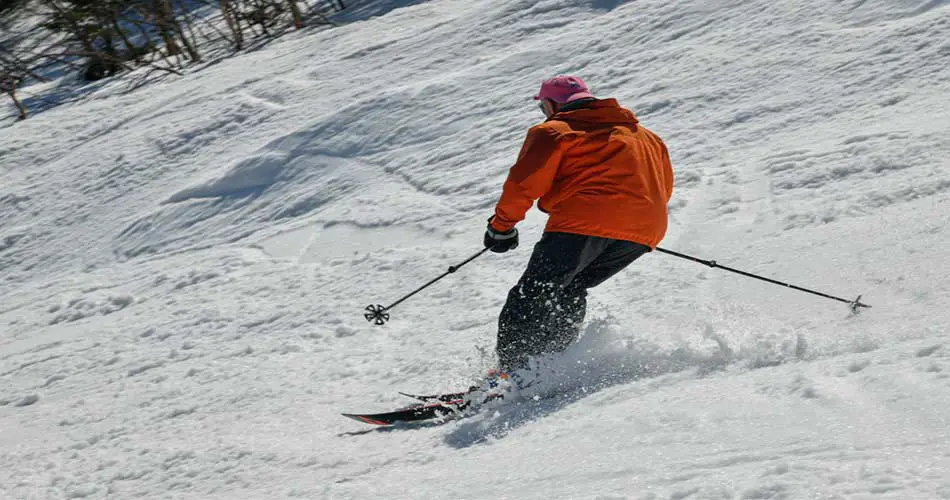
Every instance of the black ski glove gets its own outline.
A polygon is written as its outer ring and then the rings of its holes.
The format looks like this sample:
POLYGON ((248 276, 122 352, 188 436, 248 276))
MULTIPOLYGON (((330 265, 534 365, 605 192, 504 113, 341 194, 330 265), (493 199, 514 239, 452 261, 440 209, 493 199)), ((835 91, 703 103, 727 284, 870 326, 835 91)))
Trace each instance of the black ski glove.
POLYGON ((519 241, 518 232, 516 227, 504 232, 496 231, 491 225, 492 218, 489 218, 489 222, 484 237, 484 246, 491 249, 492 252, 499 253, 503 253, 518 247, 519 241))

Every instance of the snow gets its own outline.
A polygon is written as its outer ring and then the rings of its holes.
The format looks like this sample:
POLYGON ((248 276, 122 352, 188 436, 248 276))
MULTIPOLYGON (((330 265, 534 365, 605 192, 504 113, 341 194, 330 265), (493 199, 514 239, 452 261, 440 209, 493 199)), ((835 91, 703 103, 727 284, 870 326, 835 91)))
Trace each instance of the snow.
POLYGON ((168 75, 132 92, 120 81, 96 84, 81 101, 65 102, 0 132, 0 499, 101 498, 249 499, 282 498, 651 499, 950 498, 950 262, 950 99, 950 6, 946 1, 807 1, 431 0, 356 3, 337 29, 309 29, 180 77, 168 75), (583 339, 549 366, 552 395, 503 405, 466 420, 376 430, 340 416, 341 412, 390 410, 408 402, 396 391, 427 392, 463 388, 491 367, 495 317, 543 228, 545 217, 534 210, 522 226, 522 248, 505 255, 487 254, 397 308, 384 328, 364 322, 366 304, 388 304, 480 250, 482 230, 526 130, 542 118, 531 97, 542 77, 578 72, 601 97, 616 97, 668 142, 676 173, 670 231, 661 246, 850 299, 861 293, 871 308, 854 317, 842 304, 654 253, 594 291, 583 339))

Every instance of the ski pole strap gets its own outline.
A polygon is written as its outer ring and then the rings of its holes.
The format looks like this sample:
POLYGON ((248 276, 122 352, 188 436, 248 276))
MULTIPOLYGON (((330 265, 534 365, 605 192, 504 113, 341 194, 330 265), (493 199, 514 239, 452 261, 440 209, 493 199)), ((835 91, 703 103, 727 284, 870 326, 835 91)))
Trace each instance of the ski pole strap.
POLYGON ((871 306, 860 302, 861 294, 855 300, 849 300, 794 285, 725 266, 720 265, 714 260, 706 260, 657 247, 656 251, 706 265, 713 268, 718 268, 738 274, 763 281, 812 294, 849 304, 854 313, 860 307, 870 308, 871 306))
POLYGON ((487 247, 463 261, 459 265, 450 266, 447 271, 388 306, 384 306, 380 304, 372 305, 366 307, 364 317, 369 321, 379 325, 383 325, 390 319, 388 311, 398 305, 434 284, 450 274, 454 273, 464 266, 487 252, 490 248, 487 247))

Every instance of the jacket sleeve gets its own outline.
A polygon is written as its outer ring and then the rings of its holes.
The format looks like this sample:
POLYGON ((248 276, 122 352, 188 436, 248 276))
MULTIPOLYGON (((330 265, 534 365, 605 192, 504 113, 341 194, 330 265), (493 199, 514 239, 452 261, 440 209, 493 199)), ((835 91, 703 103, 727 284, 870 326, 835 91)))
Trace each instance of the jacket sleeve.
POLYGON ((663 141, 661 141, 663 156, 665 163, 665 169, 667 174, 667 178, 666 191, 667 200, 671 199, 674 187, 674 179, 670 156, 667 147, 663 141))
POLYGON ((530 129, 515 164, 510 170, 503 188, 503 193, 497 205, 491 224, 494 229, 503 232, 511 229, 524 218, 527 211, 537 199, 543 196, 550 188, 555 178, 562 154, 558 146, 558 132, 553 128, 542 124, 530 129))

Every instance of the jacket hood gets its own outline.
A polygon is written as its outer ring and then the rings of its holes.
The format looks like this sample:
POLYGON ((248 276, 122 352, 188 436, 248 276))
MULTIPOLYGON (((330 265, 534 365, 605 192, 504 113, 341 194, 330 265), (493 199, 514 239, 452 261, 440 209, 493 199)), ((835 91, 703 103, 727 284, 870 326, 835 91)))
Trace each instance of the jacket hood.
POLYGON ((562 121, 572 125, 582 126, 601 126, 622 125, 633 129, 637 128, 638 120, 634 113, 620 106, 615 98, 594 101, 579 109, 560 112, 553 116, 550 120, 562 121))

